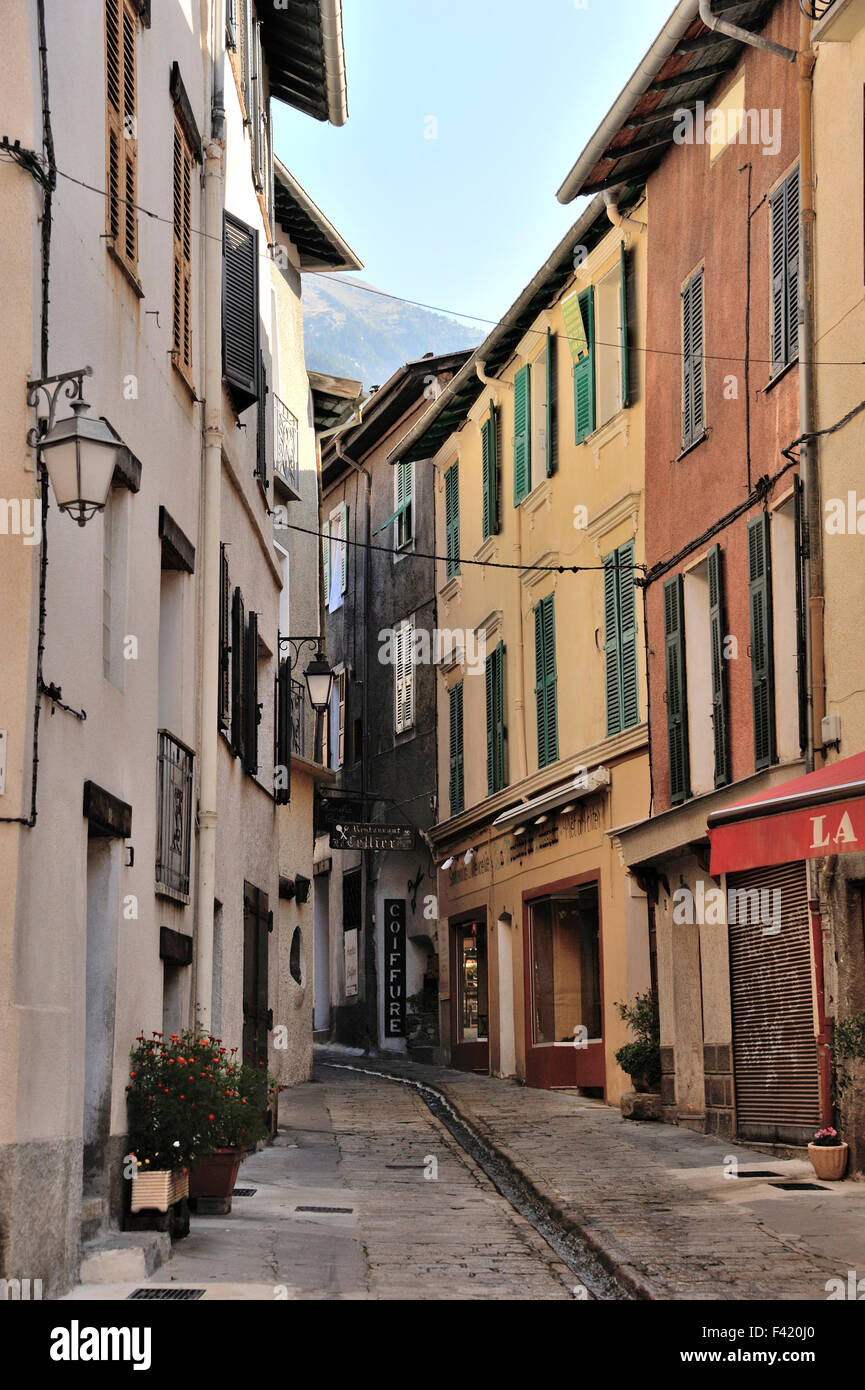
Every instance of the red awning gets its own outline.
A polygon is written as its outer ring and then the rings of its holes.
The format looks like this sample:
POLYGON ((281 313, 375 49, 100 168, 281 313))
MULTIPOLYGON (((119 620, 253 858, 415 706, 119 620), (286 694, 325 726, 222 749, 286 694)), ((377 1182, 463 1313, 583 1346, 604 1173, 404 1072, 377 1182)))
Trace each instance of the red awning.
POLYGON ((865 753, 859 753, 711 814, 708 819, 712 875, 831 855, 865 851, 865 753))

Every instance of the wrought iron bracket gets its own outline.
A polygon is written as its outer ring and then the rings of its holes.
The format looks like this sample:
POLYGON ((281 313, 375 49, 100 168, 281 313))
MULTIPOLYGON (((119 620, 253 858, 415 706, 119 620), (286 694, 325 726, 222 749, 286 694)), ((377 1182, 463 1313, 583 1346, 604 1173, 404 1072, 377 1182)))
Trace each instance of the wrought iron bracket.
POLYGON ((83 386, 84 378, 93 374, 93 369, 89 365, 82 368, 27 382, 27 404, 36 410, 39 403, 40 393, 44 393, 48 406, 48 418, 46 430, 42 430, 37 426, 29 428, 27 435, 27 441, 31 448, 38 449, 43 434, 50 431, 54 426, 59 398, 84 401, 83 386))
POLYGON ((299 662, 301 653, 306 646, 311 647, 314 656, 320 650, 325 639, 321 636, 297 636, 293 637, 285 636, 280 633, 278 637, 278 644, 280 652, 287 647, 291 648, 292 655, 290 659, 290 670, 294 670, 299 662))

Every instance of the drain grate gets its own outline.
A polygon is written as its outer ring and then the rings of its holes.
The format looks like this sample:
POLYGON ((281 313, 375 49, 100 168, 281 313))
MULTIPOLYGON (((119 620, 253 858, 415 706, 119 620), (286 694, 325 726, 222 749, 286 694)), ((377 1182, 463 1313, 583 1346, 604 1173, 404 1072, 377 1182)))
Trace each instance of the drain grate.
POLYGON ((737 1178, 780 1178, 781 1174, 772 1170, 741 1170, 732 1176, 737 1178))
POLYGON ((128 1296, 128 1300, 141 1301, 145 1300, 174 1301, 194 1301, 202 1298, 205 1289, 165 1287, 142 1287, 135 1290, 128 1296))
POLYGON ((235 1187, 232 1194, 235 1197, 250 1197, 256 1195, 258 1189, 250 1188, 239 1188, 235 1187))
POLYGON ((825 1191, 830 1189, 820 1184, 805 1181, 801 1182, 794 1182, 776 1182, 769 1184, 775 1188, 786 1191, 825 1191))
POLYGON ((424 1170, 428 1166, 424 1163, 406 1164, 400 1164, 390 1163, 385 1165, 386 1169, 398 1171, 407 1171, 424 1170))
POLYGON ((295 1208, 295 1212, 305 1212, 335 1214, 353 1214, 354 1209, 350 1208, 326 1206, 306 1205, 300 1205, 295 1208))

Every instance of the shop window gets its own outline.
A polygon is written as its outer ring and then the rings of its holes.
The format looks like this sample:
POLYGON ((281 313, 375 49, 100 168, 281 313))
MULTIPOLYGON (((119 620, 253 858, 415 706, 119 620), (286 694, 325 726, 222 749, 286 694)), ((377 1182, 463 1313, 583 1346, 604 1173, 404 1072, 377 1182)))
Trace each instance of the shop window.
POLYGON ((488 1040, 488 1024, 489 1004, 486 927, 484 923, 468 923, 457 928, 458 1008, 459 1043, 484 1042, 488 1040))
POLYGON ((532 1031, 534 1045, 573 1044, 576 1028, 585 1027, 589 1040, 602 1037, 599 946, 598 884, 589 885, 535 900, 530 905, 532 980, 532 1031))

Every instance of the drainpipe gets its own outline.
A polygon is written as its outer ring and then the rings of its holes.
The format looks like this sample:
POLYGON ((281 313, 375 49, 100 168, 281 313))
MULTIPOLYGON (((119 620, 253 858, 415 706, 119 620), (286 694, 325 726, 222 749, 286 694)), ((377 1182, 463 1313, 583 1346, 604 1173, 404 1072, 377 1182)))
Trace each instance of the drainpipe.
POLYGON ((616 187, 604 190, 603 195, 608 219, 615 228, 622 229, 628 226, 633 227, 641 231, 645 230, 646 224, 621 213, 618 206, 618 198, 624 185, 617 185, 616 187))
POLYGON ((792 63, 797 61, 798 52, 723 19, 715 14, 712 7, 713 0, 699 0, 699 16, 705 26, 734 40, 776 55, 792 63))
POLYGON ((205 317, 204 352, 204 452, 202 486, 203 534, 201 551, 202 641, 200 674, 201 697, 198 873, 195 940, 198 1019, 203 1028, 211 1028, 212 1001, 217 804, 221 470, 223 430, 222 407, 222 355, 221 326, 225 127, 223 100, 224 47, 225 27, 224 0, 217 0, 213 7, 211 134, 205 148, 204 187, 204 295, 205 317))
POLYGON ((501 387, 507 387, 511 390, 515 389, 513 383, 503 379, 490 377, 487 373, 485 360, 475 359, 475 366, 476 373, 479 379, 484 385, 494 389, 501 387))

